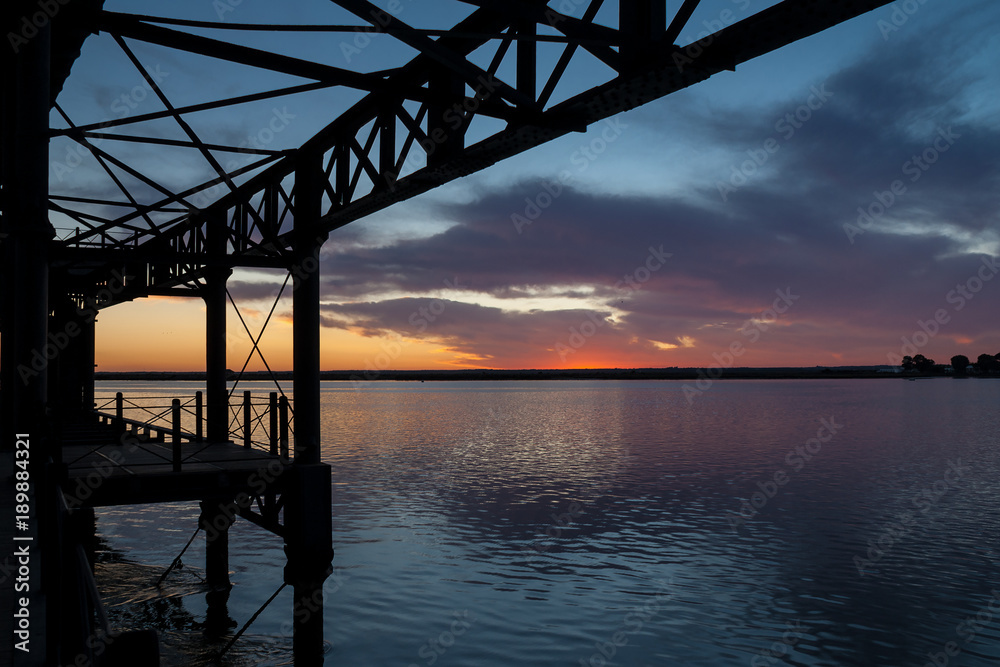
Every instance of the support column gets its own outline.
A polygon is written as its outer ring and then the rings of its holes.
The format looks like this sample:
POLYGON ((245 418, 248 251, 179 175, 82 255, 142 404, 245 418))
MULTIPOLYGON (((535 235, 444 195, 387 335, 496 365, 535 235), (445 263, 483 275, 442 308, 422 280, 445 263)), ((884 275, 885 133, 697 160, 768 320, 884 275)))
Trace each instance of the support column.
POLYGON ((285 503, 285 541, 286 563, 283 580, 293 586, 293 656, 295 665, 323 665, 324 583, 332 571, 331 468, 325 464, 293 464, 290 471, 285 473, 290 478, 281 482, 286 485, 282 496, 285 503))
MULTIPOLYGON (((94 344, 93 324, 81 316, 75 302, 67 296, 62 296, 52 304, 53 316, 50 320, 48 337, 49 343, 62 351, 49 364, 49 403, 53 413, 54 421, 61 425, 79 420, 85 410, 92 408, 94 344), (88 404, 86 398, 88 379, 90 384, 89 393, 91 400, 88 404)), ((53 291, 53 295, 61 293, 64 286, 58 284, 53 291)))
MULTIPOLYGON (((212 264, 207 268, 203 295, 206 305, 206 434, 209 442, 223 442, 229 439, 228 389, 226 380, 227 324, 227 305, 226 282, 231 272, 222 262, 227 254, 227 218, 224 212, 211 214, 206 223, 206 250, 212 264)), ((200 522, 206 536, 206 581, 209 589, 207 593, 206 634, 220 637, 236 624, 228 614, 228 600, 232 586, 229 576, 229 530, 235 517, 224 508, 231 507, 230 499, 217 497, 202 501, 200 522)))
POLYGON ((318 254, 326 235, 319 233, 316 224, 320 217, 324 177, 321 155, 304 155, 296 174, 296 189, 293 246, 294 257, 293 336, 295 435, 294 463, 284 486, 286 558, 285 579, 294 589, 293 628, 293 650, 295 665, 321 665, 323 661, 323 583, 330 573, 333 554, 332 546, 330 466, 320 463, 320 279, 318 254))
POLYGON ((229 576, 229 530, 235 517, 226 508, 232 507, 231 499, 222 497, 205 499, 201 504, 200 524, 206 535, 206 581, 208 588, 206 595, 207 606, 206 619, 206 635, 219 636, 226 634, 236 623, 228 614, 228 600, 232 586, 229 576))
MULTIPOLYGON (((3 275, 0 360, 0 447, 6 456, 13 456, 17 433, 30 435, 31 502, 37 536, 32 545, 32 569, 30 580, 32 626, 45 626, 44 642, 31 642, 31 658, 39 664, 62 664, 60 653, 61 632, 59 611, 62 591, 57 496, 58 471, 52 463, 58 444, 48 437, 46 416, 48 307, 49 245, 54 234, 48 219, 48 123, 50 104, 50 23, 45 21, 31 38, 0 50, 0 83, 4 92, 0 101, 0 168, 2 172, 2 229, 0 265, 3 275)), ((38 11, 38 6, 25 0, 5 3, 3 15, 3 34, 21 34, 16 24, 38 11)))
MULTIPOLYGON (((79 356, 81 376, 82 407, 85 412, 89 413, 95 406, 96 332, 96 318, 86 316, 79 319, 79 324, 81 328, 79 339, 80 354, 79 356)), ((96 313, 96 304, 92 301, 88 301, 84 308, 85 312, 91 311, 96 313)))
MULTIPOLYGON (((203 295, 206 305, 206 375, 207 439, 211 442, 223 442, 229 439, 228 391, 226 377, 227 325, 227 307, 226 282, 232 270, 221 264, 208 267, 203 295)), ((221 262, 227 255, 227 223, 226 212, 209 217, 206 227, 206 243, 209 256, 215 261, 221 262)))
MULTIPOLYGON (((46 23, 36 35, 14 51, 10 48, 3 49, 2 153, 3 195, 2 263, 4 278, 2 323, 4 344, 0 347, 2 399, 0 403, 5 431, 0 439, 4 450, 13 450, 12 433, 29 433, 40 440, 46 402, 48 360, 45 355, 48 328, 48 244, 55 234, 48 220, 48 161, 49 57, 50 26, 46 23)), ((10 8, 10 17, 17 17, 19 7, 27 17, 37 8, 25 1, 10 8)))
POLYGON ((294 265, 292 269, 293 285, 293 403, 295 418, 295 462, 312 464, 320 462, 320 289, 319 251, 327 235, 318 233, 316 223, 320 217, 324 175, 320 155, 303 157, 303 163, 296 172, 296 191, 293 242, 294 265))

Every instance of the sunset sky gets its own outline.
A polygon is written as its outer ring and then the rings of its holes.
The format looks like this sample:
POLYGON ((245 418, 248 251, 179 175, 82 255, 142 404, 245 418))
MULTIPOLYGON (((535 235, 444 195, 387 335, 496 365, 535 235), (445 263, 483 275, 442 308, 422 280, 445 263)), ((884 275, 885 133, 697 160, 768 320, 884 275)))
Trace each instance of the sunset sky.
MULTIPOLYGON (((918 352, 945 363, 952 354, 1000 353, 1000 218, 1000 5, 992 2, 911 1, 885 7, 676 94, 600 123, 334 232, 322 251, 322 369, 521 368, 613 367, 870 365, 918 352), (918 332, 913 350, 902 348, 918 332)), ((204 306, 198 299, 149 298, 103 311, 98 321, 98 370, 201 370, 204 366, 204 306)), ((114 117, 139 80, 106 35, 90 39, 60 100, 79 124, 114 117)), ((272 147, 293 147, 332 119, 331 110, 357 99, 335 89, 200 118, 206 139, 251 137, 281 109, 289 120, 272 147)), ((180 104, 291 84, 291 77, 263 77, 245 68, 203 72, 174 51, 134 43, 148 67, 161 66, 164 90, 180 104)), ((285 276, 277 272, 237 270, 228 285, 255 336, 285 276)), ((273 369, 291 369, 291 290, 278 305, 261 345, 273 369)), ((308 36, 330 64, 374 70, 411 53, 389 47, 365 50, 350 64, 335 36, 308 36)), ((685 45, 724 16, 745 17, 775 2, 705 0, 679 41, 685 45)), ((218 21, 218 3, 108 3, 109 9, 218 21)), ((415 1, 404 10, 411 23, 428 26, 472 11, 471 4, 429 1, 426 15, 415 1)), ((85 192, 87 179, 59 178, 69 142, 53 140, 52 192, 85 192)), ((347 22, 329 3, 303 2, 283 22, 347 22)), ((251 349, 239 320, 230 308, 228 366, 239 370, 251 349)), ((272 21, 259 3, 243 0, 220 18, 235 22, 272 21)), ((165 150, 158 159, 160 170, 206 170, 206 164, 165 150)), ((142 112, 161 109, 157 101, 131 97, 142 112)))

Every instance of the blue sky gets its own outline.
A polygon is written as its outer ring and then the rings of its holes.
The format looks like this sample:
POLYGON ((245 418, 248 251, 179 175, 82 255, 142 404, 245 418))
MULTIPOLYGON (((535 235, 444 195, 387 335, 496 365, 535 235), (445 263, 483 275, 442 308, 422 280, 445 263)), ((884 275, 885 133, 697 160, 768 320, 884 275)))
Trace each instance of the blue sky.
MULTIPOLYGON (((723 359, 736 342, 743 347, 733 366, 884 364, 916 338, 917 350, 942 362, 954 354, 1000 353, 1000 280, 991 282, 1000 245, 998 198, 1000 7, 990 2, 915 1, 891 5, 740 66, 698 85, 548 144, 336 231, 324 249, 324 367, 363 368, 396 340, 407 350, 390 359, 393 367, 705 366, 723 359), (770 312, 780 292, 797 296, 783 312, 770 312), (517 222, 532 204, 546 204, 529 226, 517 222), (433 321, 413 314, 432 304, 442 312, 433 321), (631 275, 634 288, 615 287, 631 275)), ((295 148, 361 95, 337 88, 189 116, 190 124, 208 142, 295 148)), ((78 125, 162 109, 113 41, 104 35, 90 38, 59 101, 78 125)), ((176 106, 301 83, 292 77, 258 71, 129 41, 176 106)), ((414 52, 385 35, 297 35, 291 40, 267 33, 225 32, 224 38, 334 65, 371 71, 400 64, 414 52)), ((278 12, 271 2, 106 3, 113 10, 228 22, 357 23, 329 2, 290 3, 278 12)), ((108 141, 101 146, 174 187, 211 175, 209 164, 188 148, 141 152, 137 146, 108 141)), ((113 197, 116 192, 87 156, 76 166, 66 138, 52 142, 54 193, 113 197)), ((702 3, 679 42, 777 3, 720 0, 702 3)), ((229 286, 252 318, 269 308, 280 277, 238 270, 229 286)), ((398 17, 422 28, 450 25, 473 9, 465 3, 402 1, 398 17)), ((594 59, 581 59, 555 100, 606 80, 608 71, 594 59)), ((152 301, 130 308, 188 313, 195 330, 200 308, 152 301)), ((181 139, 178 125, 167 119, 145 123, 144 131, 181 139)), ((111 310, 104 319, 117 332, 127 319, 111 310)), ((220 161, 244 164, 251 156, 220 153, 220 161)), ((282 350, 287 332, 278 328, 273 345, 282 350)), ((608 9, 598 17, 613 26, 618 18, 608 9)), ((190 347, 191 367, 199 365, 197 345, 190 347)), ((278 306, 286 326, 291 303, 278 306)), ((109 348, 102 358, 113 367, 116 357, 109 348)), ((485 123, 481 133, 502 128, 485 123)))

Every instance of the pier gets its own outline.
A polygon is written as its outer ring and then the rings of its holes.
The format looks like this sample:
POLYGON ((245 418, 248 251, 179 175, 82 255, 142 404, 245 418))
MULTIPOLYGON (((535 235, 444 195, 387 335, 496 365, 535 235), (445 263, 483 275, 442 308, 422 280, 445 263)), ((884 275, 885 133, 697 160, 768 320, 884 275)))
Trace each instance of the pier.
MULTIPOLYGON (((579 17, 534 0, 467 2, 465 18, 439 29, 423 29, 364 0, 334 1, 356 24, 334 25, 266 24, 145 16, 106 10, 101 0, 13 0, 3 10, 2 90, 2 209, 0 255, 4 285, 0 316, 0 448, 4 515, 0 517, 3 665, 156 665, 156 637, 140 631, 108 643, 110 632, 84 547, 95 507, 184 500, 200 502, 207 543, 206 569, 213 606, 224 605, 228 590, 229 525, 239 518, 257 523, 285 541, 284 583, 294 589, 294 661, 298 666, 323 663, 323 583, 333 563, 330 467, 321 461, 320 401, 321 251, 330 234, 340 227, 516 155, 677 91, 886 4, 890 0, 789 0, 714 28, 714 32, 685 45, 680 38, 699 1, 617 0, 617 25, 599 23, 600 0, 577 3, 579 17), (153 415, 130 416, 128 395, 103 404, 95 400, 95 320, 107 309, 152 296, 200 299, 204 304, 204 393, 176 398, 153 415), (227 382, 227 311, 241 312, 226 284, 235 271, 250 269, 280 270, 292 295, 292 401, 230 394, 227 382), (202 136, 196 114, 331 89, 340 90, 349 101, 299 144, 289 147, 233 145, 229 136, 202 136), (158 109, 82 123, 60 93, 83 67, 88 39, 107 42, 158 109), (295 79, 296 84, 224 98, 175 103, 137 45, 167 49, 197 71, 233 64, 295 79), (293 52, 298 33, 326 33, 332 52, 343 37, 380 33, 416 55, 389 70, 362 71, 241 44, 232 31, 280 35, 293 52), (167 179, 117 151, 124 144, 153 160, 164 151, 185 151, 191 161, 167 179), (64 141, 91 161, 92 172, 51 161, 50 141, 64 141), (561 86, 571 64, 589 62, 587 85, 561 86), (222 155, 250 157, 252 162, 231 168, 222 155), (542 44, 559 50, 555 58, 539 57, 542 44), (170 123, 177 136, 164 136, 156 122, 170 123), (266 447, 255 446, 253 430, 265 433, 266 447)), ((248 332, 256 354, 261 336, 248 332)))
MULTIPOLYGON (((223 635, 229 632, 227 602, 231 587, 229 526, 238 518, 253 522, 283 540, 289 560, 285 583, 295 588, 296 600, 314 606, 322 597, 322 584, 331 567, 330 526, 330 471, 327 465, 295 463, 296 449, 289 400, 275 391, 258 399, 244 391, 237 406, 223 415, 234 425, 233 439, 208 440, 201 391, 193 397, 158 403, 162 398, 131 400, 120 393, 91 411, 82 411, 72 423, 59 425, 61 447, 58 518, 62 527, 59 538, 62 604, 72 600, 71 615, 64 607, 59 623, 63 644, 88 664, 117 665, 158 665, 155 635, 139 632, 118 635, 107 625, 85 551, 94 536, 94 507, 188 501, 200 502, 201 516, 198 525, 206 541, 207 631, 223 635)), ((322 608, 294 624, 299 641, 296 661, 322 661, 322 608), (311 643, 302 647, 304 634, 311 643)), ((47 597, 37 595, 36 609, 46 606, 47 597)), ((16 598, 5 595, 5 602, 16 598)))

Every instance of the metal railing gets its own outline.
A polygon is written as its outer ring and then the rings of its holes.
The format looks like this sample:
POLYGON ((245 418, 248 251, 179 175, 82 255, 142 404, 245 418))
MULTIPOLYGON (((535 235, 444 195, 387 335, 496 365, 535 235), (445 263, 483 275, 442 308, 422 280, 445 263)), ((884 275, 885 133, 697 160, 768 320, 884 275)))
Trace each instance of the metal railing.
MULTIPOLYGON (((130 431, 134 437, 147 441, 163 443, 170 440, 172 452, 171 460, 174 472, 180 472, 183 459, 182 443, 204 443, 205 406, 203 392, 199 391, 184 402, 177 398, 171 399, 169 404, 164 404, 164 397, 158 396, 124 398, 123 392, 117 392, 114 398, 99 399, 95 406, 95 412, 100 422, 114 427, 120 433, 130 431)), ((230 417, 228 428, 230 443, 242 442, 244 448, 261 450, 289 460, 292 443, 294 412, 286 395, 271 391, 266 399, 255 399, 251 391, 244 391, 242 403, 226 406, 230 417)))
POLYGON ((258 448, 287 459, 290 454, 291 438, 294 434, 293 426, 294 412, 286 395, 271 391, 266 400, 260 399, 255 400, 251 391, 243 391, 242 403, 229 405, 230 417, 229 432, 236 442, 242 441, 244 448, 258 448))

